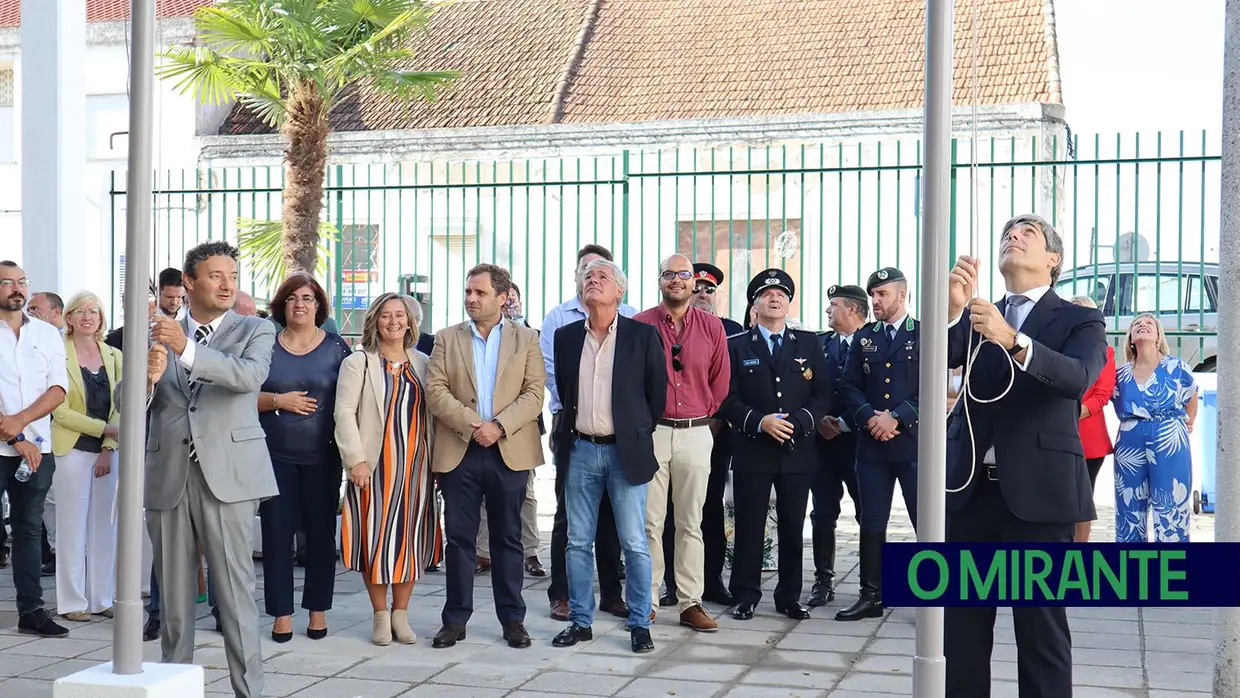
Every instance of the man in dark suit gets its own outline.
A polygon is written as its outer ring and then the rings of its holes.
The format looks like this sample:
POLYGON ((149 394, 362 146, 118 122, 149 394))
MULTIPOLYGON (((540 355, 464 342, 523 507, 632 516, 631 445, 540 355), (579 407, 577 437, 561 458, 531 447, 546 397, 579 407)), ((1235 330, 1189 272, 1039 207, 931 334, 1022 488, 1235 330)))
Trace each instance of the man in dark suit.
POLYGON ((835 614, 837 620, 852 621, 883 616, 881 585, 881 550, 885 540, 895 485, 898 481, 910 517, 916 527, 916 493, 919 368, 919 324, 907 311, 907 281, 900 270, 889 267, 875 271, 869 278, 866 287, 877 323, 860 329, 850 347, 842 389, 845 417, 858 433, 855 468, 861 502, 860 547, 860 591, 858 601, 835 614))
POLYGON ((851 340, 868 319, 868 299, 863 289, 856 285, 833 286, 829 288, 828 322, 832 329, 820 336, 824 358, 831 371, 833 390, 833 406, 830 414, 824 417, 818 427, 817 447, 819 466, 811 488, 813 507, 811 515, 813 552, 815 578, 807 603, 810 608, 824 606, 835 598, 834 581, 835 535, 845 489, 853 501, 860 520, 860 502, 855 473, 856 449, 856 432, 843 417, 844 411, 841 397, 844 371, 851 340))
POLYGON ((776 493, 779 551, 779 580, 773 595, 776 611, 795 620, 809 619, 809 612, 799 601, 802 586, 803 530, 809 492, 818 465, 814 435, 821 420, 829 413, 832 400, 831 377, 815 333, 791 329, 785 323, 796 286, 783 269, 766 269, 750 282, 747 295, 757 310, 757 323, 749 332, 728 339, 732 373, 730 394, 722 410, 732 430, 735 519, 735 543, 730 589, 737 603, 732 616, 738 620, 750 620, 761 597, 761 573, 766 521, 772 487, 776 493))
MULTIPOLYGON (((1089 477, 1078 432, 1081 398, 1098 376, 1106 360, 1105 324, 1099 311, 1061 300, 1052 289, 1062 267, 1063 242, 1049 222, 1035 215, 1021 215, 1005 224, 1000 237, 1000 268, 1007 292, 997 305, 973 295, 977 287, 978 260, 962 256, 951 274, 949 302, 949 368, 965 366, 983 340, 968 377, 969 385, 954 409, 947 429, 948 542, 1072 542, 1076 522, 1096 519, 1089 477), (972 399, 969 393, 983 400, 999 399, 985 404, 972 399)), ((1014 607, 1020 698, 1071 698, 1073 693, 1070 631, 1065 608, 1014 607)), ((954 698, 989 698, 990 668, 995 608, 964 607, 945 609, 946 693, 954 698)))
POLYGON ((566 647, 592 639, 592 622, 595 609, 593 549, 603 494, 610 500, 627 572, 625 584, 631 647, 636 654, 654 651, 649 628, 654 619, 651 590, 652 570, 645 532, 647 486, 659 468, 654 452, 653 431, 663 413, 667 396, 667 374, 663 349, 656 328, 622 317, 618 307, 628 285, 624 273, 614 262, 600 258, 587 264, 578 277, 578 289, 587 317, 557 329, 554 339, 554 361, 557 392, 562 409, 554 433, 558 463, 568 465, 564 487, 567 522, 566 561, 571 625, 552 641, 556 647, 566 647))

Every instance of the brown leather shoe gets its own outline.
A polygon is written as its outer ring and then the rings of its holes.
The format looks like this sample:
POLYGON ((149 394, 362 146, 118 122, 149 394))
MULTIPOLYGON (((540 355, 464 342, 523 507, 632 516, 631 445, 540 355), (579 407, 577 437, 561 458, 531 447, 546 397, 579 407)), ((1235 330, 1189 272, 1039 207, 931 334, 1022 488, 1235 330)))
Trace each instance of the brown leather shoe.
POLYGON ((526 573, 535 577, 544 577, 548 574, 537 555, 526 557, 524 568, 526 573))
POLYGON ((569 608, 567 600, 558 599, 551 602, 550 607, 550 615, 552 619, 563 622, 568 620, 569 616, 569 608))
POLYGON ((483 574, 490 571, 492 566, 490 558, 478 556, 476 560, 475 574, 483 574))
POLYGON ((716 621, 708 615, 700 605, 695 605, 690 607, 681 613, 679 623, 680 625, 694 629, 696 631, 709 633, 718 631, 718 625, 716 621))
POLYGON ((598 607, 602 611, 610 614, 616 617, 628 619, 629 614, 629 610, 624 601, 618 598, 611 599, 602 599, 598 607))

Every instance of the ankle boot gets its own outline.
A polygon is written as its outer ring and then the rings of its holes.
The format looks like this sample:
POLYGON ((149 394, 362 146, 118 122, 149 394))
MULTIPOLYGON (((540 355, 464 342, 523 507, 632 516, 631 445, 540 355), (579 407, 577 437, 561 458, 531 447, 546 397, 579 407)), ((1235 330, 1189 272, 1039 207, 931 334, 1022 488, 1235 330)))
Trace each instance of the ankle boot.
POLYGON ((392 631, 391 614, 386 610, 374 612, 373 616, 372 639, 373 644, 380 646, 385 646, 390 644, 392 640, 392 631))
POLYGON ((834 581, 835 529, 822 526, 814 526, 812 535, 813 555, 815 567, 815 579, 809 596, 807 600, 807 606, 812 607, 824 606, 835 599, 834 581))
POLYGON ((881 582, 882 546, 885 541, 885 532, 863 531, 860 536, 860 598, 852 605, 836 614, 836 619, 840 621, 853 621, 869 618, 881 618, 884 610, 882 602, 881 582))

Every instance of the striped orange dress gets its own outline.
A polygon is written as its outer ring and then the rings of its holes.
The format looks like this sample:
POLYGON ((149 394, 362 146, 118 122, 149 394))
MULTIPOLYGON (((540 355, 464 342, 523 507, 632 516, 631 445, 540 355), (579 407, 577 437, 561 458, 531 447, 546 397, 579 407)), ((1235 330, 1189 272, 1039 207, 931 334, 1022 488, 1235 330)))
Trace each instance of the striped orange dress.
POLYGON ((431 471, 427 409, 424 390, 408 362, 396 363, 383 359, 385 382, 385 416, 384 439, 369 488, 363 490, 351 483, 347 486, 342 522, 342 557, 347 568, 363 573, 366 582, 374 584, 398 584, 416 581, 432 556, 438 535, 439 517, 431 471))

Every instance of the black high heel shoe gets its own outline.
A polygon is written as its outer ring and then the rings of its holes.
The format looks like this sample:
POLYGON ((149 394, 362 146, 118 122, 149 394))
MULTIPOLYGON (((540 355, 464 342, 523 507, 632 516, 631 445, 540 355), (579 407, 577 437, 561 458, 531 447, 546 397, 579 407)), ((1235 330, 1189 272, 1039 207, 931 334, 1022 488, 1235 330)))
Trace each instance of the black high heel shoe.
POLYGON ((328 633, 328 628, 326 627, 316 629, 307 627, 306 634, 309 639, 314 640, 320 640, 326 637, 328 633))
POLYGON ((291 641, 293 635, 292 631, 281 633, 271 630, 271 639, 277 643, 286 643, 291 641))

